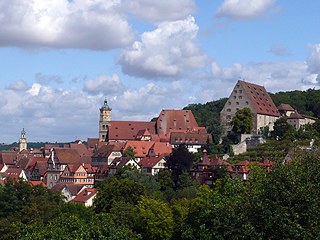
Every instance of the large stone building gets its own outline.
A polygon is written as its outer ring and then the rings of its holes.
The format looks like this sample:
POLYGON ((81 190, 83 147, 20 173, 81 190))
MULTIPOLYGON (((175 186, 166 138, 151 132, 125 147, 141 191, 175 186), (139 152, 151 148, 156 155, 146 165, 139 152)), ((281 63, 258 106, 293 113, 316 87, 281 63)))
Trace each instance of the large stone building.
POLYGON ((253 114, 253 126, 254 124, 253 132, 258 133, 265 127, 269 127, 269 130, 273 130, 274 123, 280 116, 279 112, 277 108, 273 102, 271 98, 264 87, 259 85, 239 80, 236 84, 226 103, 224 107, 220 113, 220 117, 221 123, 224 128, 226 132, 232 129, 231 122, 237 111, 244 108, 250 108, 253 114))

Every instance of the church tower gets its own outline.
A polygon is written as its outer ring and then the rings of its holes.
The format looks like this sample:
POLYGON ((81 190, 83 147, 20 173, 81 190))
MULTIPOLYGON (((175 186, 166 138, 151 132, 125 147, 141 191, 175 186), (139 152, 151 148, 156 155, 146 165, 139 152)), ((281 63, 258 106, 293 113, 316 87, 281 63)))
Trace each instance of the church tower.
POLYGON ((100 142, 109 140, 108 139, 108 130, 111 120, 111 111, 112 109, 108 106, 107 99, 104 100, 104 105, 100 108, 100 112, 99 129, 99 140, 100 142))
POLYGON ((21 136, 19 142, 20 143, 19 146, 19 151, 21 152, 23 150, 27 150, 27 142, 26 133, 23 127, 23 130, 21 132, 21 136))

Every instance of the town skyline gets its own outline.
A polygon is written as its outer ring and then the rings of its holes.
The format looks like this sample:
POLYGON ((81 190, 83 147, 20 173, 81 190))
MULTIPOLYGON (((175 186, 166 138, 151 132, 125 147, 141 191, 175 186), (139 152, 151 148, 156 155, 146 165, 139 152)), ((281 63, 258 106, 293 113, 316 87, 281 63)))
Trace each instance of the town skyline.
POLYGON ((203 103, 228 96, 237 80, 241 79, 264 86, 270 92, 301 90, 319 87, 320 57, 320 40, 316 22, 320 21, 317 11, 320 7, 320 3, 313 1, 296 2, 269 0, 241 1, 221 0, 213 2, 205 1, 180 0, 175 2, 139 0, 134 3, 127 1, 77 1, 57 0, 54 5, 49 2, 33 1, 16 1, 0 4, 4 17, 0 21, 4 27, 0 32, 0 51, 1 57, 0 94, 1 142, 8 143, 18 141, 22 128, 26 129, 28 140, 35 141, 66 142, 98 136, 99 110, 106 96, 112 111, 112 120, 134 120, 149 121, 163 109, 180 109, 192 103, 203 103))

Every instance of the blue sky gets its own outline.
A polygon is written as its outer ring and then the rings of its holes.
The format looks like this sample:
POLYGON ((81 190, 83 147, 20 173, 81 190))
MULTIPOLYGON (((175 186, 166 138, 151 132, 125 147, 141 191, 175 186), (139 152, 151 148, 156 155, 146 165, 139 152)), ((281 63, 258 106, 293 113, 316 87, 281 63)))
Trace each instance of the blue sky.
POLYGON ((99 109, 106 95, 112 111, 112 120, 148 120, 158 115, 161 109, 179 109, 191 103, 203 103, 228 96, 236 81, 241 78, 249 82, 264 85, 269 92, 296 90, 304 90, 310 88, 319 88, 320 80, 320 34, 318 24, 320 20, 320 2, 312 0, 299 1, 279 0, 179 0, 173 1, 131 0, 79 0, 75 1, 59 0, 0 0, 0 62, 1 66, 0 77, 0 142, 13 142, 19 139, 21 129, 25 127, 29 141, 70 141, 98 136, 98 125, 99 109))

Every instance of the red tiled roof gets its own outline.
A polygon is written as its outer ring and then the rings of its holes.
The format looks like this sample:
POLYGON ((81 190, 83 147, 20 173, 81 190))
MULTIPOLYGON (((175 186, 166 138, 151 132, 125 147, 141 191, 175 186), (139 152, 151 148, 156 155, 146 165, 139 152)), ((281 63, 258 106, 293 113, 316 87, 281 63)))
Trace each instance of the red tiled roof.
POLYGON ((87 145, 88 149, 95 148, 95 146, 97 146, 99 142, 99 138, 88 138, 87 141, 87 145))
POLYGON ((48 164, 47 161, 37 161, 35 165, 39 166, 38 167, 40 176, 44 176, 46 173, 48 168, 48 164))
POLYGON ((154 146, 153 144, 152 148, 154 151, 155 155, 164 155, 162 154, 168 155, 172 153, 172 150, 173 148, 171 144, 167 142, 154 142, 154 146))
POLYGON ((87 188, 83 190, 79 193, 78 193, 74 199, 71 200, 74 202, 79 202, 84 203, 88 200, 96 195, 97 191, 96 189, 92 188, 87 188))
POLYGON ((89 158, 81 157, 77 150, 68 148, 54 148, 54 151, 60 163, 66 163, 64 164, 71 163, 90 163, 91 159, 92 158, 89 158))
POLYGON ((137 136, 139 130, 143 130, 147 129, 151 134, 155 134, 155 122, 148 122, 128 121, 111 121, 111 123, 109 127, 109 140, 134 140, 137 136))
POLYGON ((18 158, 18 153, 13 151, 7 151, 9 152, 3 151, 2 151, 0 155, 0 163, 4 163, 8 165, 14 165, 16 162, 18 158))
POLYGON ((46 158, 40 157, 42 158, 36 157, 32 157, 31 161, 29 162, 25 168, 25 169, 29 170, 33 170, 35 166, 35 164, 39 161, 43 162, 47 162, 48 160, 48 158, 46 158))
POLYGON ((84 144, 72 143, 70 143, 70 148, 73 149, 77 150, 81 156, 90 156, 90 154, 87 148, 84 144))
POLYGON ((296 111, 288 104, 281 103, 278 107, 277 107, 279 111, 296 111))
POLYGON ((250 83, 240 80, 238 82, 242 87, 251 101, 251 103, 253 107, 258 114, 274 116, 278 117, 280 115, 277 108, 274 104, 270 96, 264 87, 256 84, 250 83))
POLYGON ((291 114, 288 118, 289 119, 304 119, 304 117, 297 112, 295 112, 291 114))
POLYGON ((20 168, 11 167, 9 168, 3 173, 2 174, 4 177, 9 178, 18 179, 22 171, 22 169, 20 168))
POLYGON ((157 120, 157 133, 160 135, 164 134, 168 134, 171 130, 191 130, 199 127, 198 126, 198 125, 191 110, 162 110, 157 120))
POLYGON ((170 138, 170 143, 173 144, 179 144, 196 145, 204 145, 208 143, 211 139, 211 135, 206 133, 197 133, 189 132, 185 133, 179 132, 172 132, 170 138))
POLYGON ((154 142, 152 141, 127 141, 126 145, 125 145, 124 149, 127 149, 129 146, 134 150, 135 154, 136 152, 135 157, 146 157, 148 154, 150 149, 154 144, 154 142))
POLYGON ((163 159, 163 156, 156 156, 154 157, 146 157, 144 158, 139 161, 139 165, 146 168, 150 168, 154 167, 157 163, 163 159))
POLYGON ((44 187, 48 187, 47 186, 43 181, 29 181, 29 182, 32 187, 40 185, 44 187))

